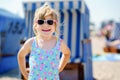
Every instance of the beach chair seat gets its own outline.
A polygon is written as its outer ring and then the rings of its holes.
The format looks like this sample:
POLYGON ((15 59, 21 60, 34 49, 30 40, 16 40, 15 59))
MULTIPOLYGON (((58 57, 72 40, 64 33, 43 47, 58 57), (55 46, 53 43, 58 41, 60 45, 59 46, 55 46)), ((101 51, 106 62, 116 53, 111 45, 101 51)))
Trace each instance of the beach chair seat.
POLYGON ((117 48, 112 46, 107 46, 103 48, 104 52, 111 53, 118 53, 119 54, 120 53, 120 49, 117 48))

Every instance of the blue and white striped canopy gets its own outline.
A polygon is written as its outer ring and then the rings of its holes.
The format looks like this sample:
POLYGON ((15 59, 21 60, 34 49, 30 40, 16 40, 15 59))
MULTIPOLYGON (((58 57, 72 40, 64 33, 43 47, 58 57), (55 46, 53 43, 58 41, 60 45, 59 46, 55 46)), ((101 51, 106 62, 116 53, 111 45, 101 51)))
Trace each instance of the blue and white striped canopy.
MULTIPOLYGON (((56 1, 54 1, 50 0, 52 1, 47 1, 51 6, 53 8, 57 10, 70 9, 81 9, 81 0, 71 1, 73 0, 66 1, 68 0, 64 1, 60 0, 56 1)), ((28 10, 26 11, 31 10, 29 11, 33 10, 32 11, 41 6, 46 2, 43 0, 44 1, 36 2, 30 2, 24 3, 24 6, 25 10, 28 10)))
MULTIPOLYGON (((64 39, 64 40, 68 45, 71 51, 71 61, 69 62, 80 62, 82 58, 82 54, 81 50, 82 48, 81 41, 84 36, 84 35, 89 37, 89 11, 87 7, 88 6, 83 5, 83 2, 80 0, 73 1, 71 0, 69 1, 48 1, 48 2, 52 7, 53 8, 59 11, 60 15, 60 21, 61 25, 58 27, 60 31, 58 31, 62 34, 61 35, 60 37, 64 39), (84 30, 83 28, 84 26, 84 30)), ((34 36, 32 28, 33 26, 33 20, 35 9, 41 6, 46 2, 42 1, 40 2, 25 2, 24 5, 25 14, 26 20, 26 24, 28 32, 27 37, 28 35, 28 38, 32 36, 34 36)))

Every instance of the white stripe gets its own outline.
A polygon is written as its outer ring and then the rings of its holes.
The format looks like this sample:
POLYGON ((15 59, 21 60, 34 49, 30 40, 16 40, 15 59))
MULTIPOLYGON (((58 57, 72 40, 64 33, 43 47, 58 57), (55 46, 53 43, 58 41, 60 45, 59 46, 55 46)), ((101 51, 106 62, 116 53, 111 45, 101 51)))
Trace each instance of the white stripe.
POLYGON ((68 41, 68 28, 69 30, 68 25, 68 18, 69 20, 68 16, 68 12, 65 10, 63 11, 64 15, 64 33, 63 31, 64 35, 64 40, 66 44, 68 41))
POLYGON ((32 3, 30 2, 28 3, 27 4, 27 10, 32 10, 32 3))
POLYGON ((73 7, 74 9, 78 9, 78 1, 74 1, 73 3, 73 7))
POLYGON ((64 1, 63 5, 64 3, 64 9, 68 9, 69 8, 69 4, 68 1, 64 1))
POLYGON ((59 19, 58 22, 59 20, 57 28, 58 34, 59 36, 62 35, 60 30, 61 26, 61 22, 60 24, 61 19, 61 15, 59 15, 59 19))
POLYGON ((71 49, 72 55, 71 53, 73 59, 74 56, 75 58, 75 54, 76 44, 76 35, 80 35, 78 34, 76 34, 76 28, 77 28, 76 24, 76 20, 77 16, 75 10, 72 10, 72 15, 73 17, 72 24, 73 22, 72 27, 72 43, 71 47, 72 51, 71 49))
POLYGON ((81 13, 83 13, 84 15, 85 11, 85 4, 84 0, 82 0, 81 6, 82 4, 81 9, 81 13))
POLYGON ((39 8, 40 7, 40 3, 38 2, 36 2, 36 8, 39 8))
POLYGON ((55 0, 54 5, 55 10, 59 10, 59 3, 60 2, 56 1, 55 0))
POLYGON ((77 63, 81 62, 81 58, 75 58, 75 61, 73 62, 77 63))

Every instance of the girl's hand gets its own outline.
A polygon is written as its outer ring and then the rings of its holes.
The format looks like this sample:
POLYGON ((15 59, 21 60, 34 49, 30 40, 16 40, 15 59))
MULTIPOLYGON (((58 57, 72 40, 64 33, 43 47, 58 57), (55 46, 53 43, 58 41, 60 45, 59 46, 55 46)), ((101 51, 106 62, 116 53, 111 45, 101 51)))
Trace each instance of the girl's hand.
POLYGON ((28 80, 28 73, 27 73, 23 75, 24 77, 24 79, 22 80, 28 80))
POLYGON ((28 67, 26 70, 28 74, 30 70, 29 69, 28 67))
POLYGON ((23 80, 28 80, 29 72, 29 68, 26 68, 26 72, 27 73, 23 74, 23 80))

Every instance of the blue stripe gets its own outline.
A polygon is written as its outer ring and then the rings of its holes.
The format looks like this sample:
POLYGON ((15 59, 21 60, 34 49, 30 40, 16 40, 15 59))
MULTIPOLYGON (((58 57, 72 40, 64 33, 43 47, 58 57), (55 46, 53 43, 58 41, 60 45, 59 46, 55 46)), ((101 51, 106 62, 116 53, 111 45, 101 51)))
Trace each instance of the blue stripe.
POLYGON ((50 4, 52 8, 55 8, 54 3, 55 2, 51 2, 50 4))
POLYGON ((88 39, 90 35, 89 32, 89 11, 86 5, 85 6, 85 13, 83 14, 84 16, 84 21, 85 25, 84 23, 85 27, 82 27, 86 29, 84 29, 85 33, 85 37, 83 37, 88 39))
POLYGON ((32 28, 30 26, 30 11, 28 11, 28 17, 29 15, 28 20, 28 25, 27 23, 28 27, 27 25, 28 31, 28 39, 30 37, 29 34, 30 30, 29 32, 30 29, 28 28, 32 28))
POLYGON ((59 8, 60 10, 64 9, 64 3, 65 2, 61 1, 59 3, 59 8))
POLYGON ((78 9, 81 8, 81 1, 78 1, 78 9))
POLYGON ((83 38, 86 39, 88 38, 87 33, 88 33, 87 28, 89 27, 86 26, 86 22, 87 22, 85 18, 86 18, 84 13, 83 15, 82 13, 83 17, 82 15, 83 19, 83 38))
POLYGON ((64 24, 63 26, 64 20, 64 12, 61 10, 59 11, 61 16, 60 19, 60 24, 62 24, 60 27, 60 38, 64 39, 63 33, 64 31, 64 26, 63 28, 64 24))
MULTIPOLYGON (((86 14, 81 14, 81 18, 82 20, 81 20, 83 24, 82 28, 83 27, 83 39, 88 39, 89 37, 88 35, 89 35, 89 26, 88 26, 89 25, 89 21, 86 16, 87 16, 86 14), (87 25, 88 22, 88 25, 87 25)), ((90 52, 87 52, 89 50, 86 43, 82 43, 82 46, 83 46, 83 59, 82 60, 83 62, 86 62, 86 57, 89 56, 87 53, 90 53, 90 52), (87 49, 88 49, 88 50, 87 49), (86 51, 87 50, 87 51, 86 51)))
POLYGON ((32 10, 35 11, 36 7, 36 3, 32 3, 32 10))
POLYGON ((27 10, 27 3, 24 3, 24 8, 26 12, 27 10))
POLYGON ((76 39, 77 37, 76 42, 76 52, 75 55, 76 53, 75 57, 77 58, 80 57, 80 49, 79 51, 80 47, 80 44, 79 46, 80 42, 80 23, 81 19, 80 12, 79 10, 75 10, 77 14, 77 20, 75 21, 77 21, 76 25, 77 23, 76 34, 76 39))
POLYGON ((90 36, 90 35, 89 32, 90 34, 89 25, 89 21, 90 23, 89 18, 89 14, 86 14, 86 22, 87 32, 88 30, 87 34, 87 38, 91 37, 90 36))
POLYGON ((70 59, 72 64, 73 61, 74 63, 76 58, 72 58, 70 59))
POLYGON ((41 2, 41 6, 43 6, 45 2, 41 2))
POLYGON ((31 26, 32 30, 31 28, 31 34, 32 36, 30 37, 34 36, 33 33, 34 35, 33 29, 33 25, 32 27, 33 23, 33 20, 35 11, 32 11, 32 17, 30 18, 32 18, 31 22, 31 26))
POLYGON ((33 29, 32 26, 32 17, 33 19, 32 14, 32 10, 30 13, 31 17, 30 15, 30 26, 29 27, 31 28, 30 30, 31 34, 30 32, 30 37, 32 37, 32 29, 33 29))
POLYGON ((69 9, 72 9, 73 7, 73 1, 69 1, 69 9))
POLYGON ((85 7, 85 13, 88 14, 89 14, 89 10, 86 4, 85 7))
POLYGON ((72 40, 71 36, 72 34, 72 18, 73 16, 71 11, 70 10, 66 10, 68 11, 68 45, 71 50, 71 44, 72 40))
POLYGON ((86 45, 83 41, 82 45, 83 51, 82 62, 86 62, 87 60, 86 61, 87 58, 87 53, 86 52, 87 48, 86 50, 86 45))

